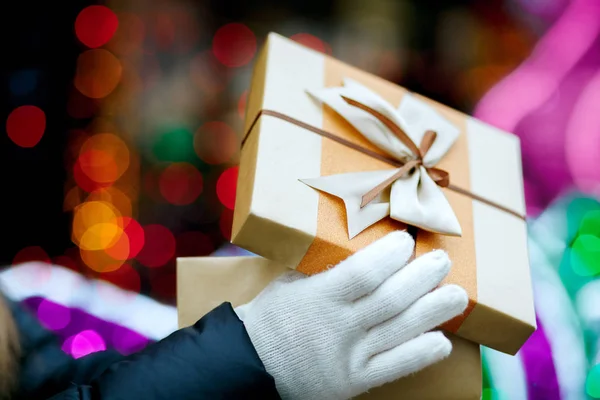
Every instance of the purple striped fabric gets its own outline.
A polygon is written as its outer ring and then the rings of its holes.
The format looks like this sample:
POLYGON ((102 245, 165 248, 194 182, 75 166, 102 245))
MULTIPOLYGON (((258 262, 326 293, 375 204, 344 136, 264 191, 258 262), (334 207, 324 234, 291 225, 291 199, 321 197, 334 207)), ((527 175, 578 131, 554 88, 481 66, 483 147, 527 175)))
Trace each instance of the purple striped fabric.
POLYGON ((525 369, 528 393, 529 400, 560 400, 560 391, 556 373, 552 356, 552 351, 539 317, 537 320, 537 329, 520 351, 520 355, 525 369))
POLYGON ((153 341, 130 329, 98 318, 78 308, 70 308, 50 301, 41 297, 30 297, 23 301, 24 306, 37 316, 42 325, 56 333, 61 340, 63 351, 77 358, 93 352, 108 349, 113 349, 125 355, 139 351, 153 341))

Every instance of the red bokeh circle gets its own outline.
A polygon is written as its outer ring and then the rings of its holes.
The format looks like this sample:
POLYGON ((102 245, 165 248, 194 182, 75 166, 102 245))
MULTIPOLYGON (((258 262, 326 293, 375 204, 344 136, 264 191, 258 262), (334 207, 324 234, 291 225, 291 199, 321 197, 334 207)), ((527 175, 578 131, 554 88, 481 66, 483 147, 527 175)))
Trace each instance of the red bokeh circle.
POLYGON ((215 56, 223 65, 230 67, 240 67, 249 63, 253 58, 256 52, 257 46, 256 38, 253 32, 246 25, 238 23, 231 23, 225 25, 218 29, 214 36, 212 48, 215 56))
POLYGON ((171 231, 162 225, 154 224, 143 226, 144 234, 144 245, 136 258, 143 266, 154 268, 162 266, 174 257, 176 248, 176 241, 171 231))
POLYGON ((14 143, 21 147, 28 148, 34 147, 41 139, 45 131, 46 125, 46 117, 44 112, 38 107, 30 105, 25 105, 14 109, 9 115, 6 122, 6 130, 9 137, 14 143))
POLYGON ((222 204, 226 207, 232 210, 234 209, 236 194, 236 189, 238 174, 238 166, 227 169, 223 172, 219 177, 217 181, 216 188, 216 192, 219 199, 222 204))
POLYGON ((115 13, 107 7, 100 5, 94 5, 84 8, 78 15, 75 22, 75 31, 78 39, 85 45, 90 48, 97 48, 107 43, 113 36, 117 30, 118 26, 118 19, 115 13))

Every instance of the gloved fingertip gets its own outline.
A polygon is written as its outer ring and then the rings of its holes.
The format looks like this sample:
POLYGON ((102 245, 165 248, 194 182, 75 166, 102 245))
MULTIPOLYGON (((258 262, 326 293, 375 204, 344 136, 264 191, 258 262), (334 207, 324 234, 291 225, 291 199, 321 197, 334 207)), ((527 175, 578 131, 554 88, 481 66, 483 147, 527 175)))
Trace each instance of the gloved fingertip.
POLYGON ((444 291, 444 296, 449 304, 453 305, 453 309, 459 314, 463 312, 467 307, 469 302, 469 298, 467 292, 461 287, 457 285, 453 284, 448 284, 439 289, 444 291))

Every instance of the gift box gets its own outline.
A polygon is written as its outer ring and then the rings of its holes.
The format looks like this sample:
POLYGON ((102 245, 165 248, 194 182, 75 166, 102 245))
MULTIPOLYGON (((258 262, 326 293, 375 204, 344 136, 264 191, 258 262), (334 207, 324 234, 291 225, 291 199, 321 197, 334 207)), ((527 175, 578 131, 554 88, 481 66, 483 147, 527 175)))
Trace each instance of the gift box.
POLYGON ((268 36, 255 65, 247 104, 231 242, 261 256, 310 275, 334 266, 347 257, 393 230, 407 229, 416 239, 415 257, 436 248, 447 250, 453 263, 453 269, 444 283, 458 284, 468 292, 470 300, 466 313, 444 325, 446 331, 506 353, 515 354, 536 328, 531 281, 528 261, 524 199, 519 140, 514 136, 387 81, 272 33, 268 36))
MULTIPOLYGON (((178 323, 180 328, 192 325, 205 314, 222 303, 228 301, 235 307, 250 301, 274 278, 289 270, 286 266, 258 257, 213 257, 179 258, 177 262, 177 297, 178 323)), ((397 399, 430 400, 443 398, 449 400, 480 400, 482 391, 482 369, 479 345, 453 335, 447 334, 453 344, 453 350, 450 356, 442 361, 412 375, 372 390, 368 393, 361 395, 357 399, 397 399)))

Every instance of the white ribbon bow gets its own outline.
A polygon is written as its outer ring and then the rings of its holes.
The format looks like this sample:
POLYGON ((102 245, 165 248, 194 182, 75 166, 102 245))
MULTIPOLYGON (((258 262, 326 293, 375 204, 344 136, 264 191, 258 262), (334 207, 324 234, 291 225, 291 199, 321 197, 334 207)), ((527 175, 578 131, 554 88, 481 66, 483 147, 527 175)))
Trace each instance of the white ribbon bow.
POLYGON ((308 91, 313 97, 326 104, 348 121, 366 138, 390 156, 404 163, 417 160, 419 155, 415 154, 384 125, 380 120, 370 113, 348 103, 344 98, 360 103, 381 114, 401 128, 414 143, 421 143, 426 132, 433 131, 437 133, 435 140, 422 159, 422 163, 401 177, 369 203, 361 207, 364 195, 376 186, 399 172, 401 168, 364 172, 348 173, 300 180, 307 185, 340 198, 344 201, 347 215, 349 238, 353 238, 365 229, 389 215, 393 219, 436 233, 457 236, 461 236, 461 229, 457 218, 443 193, 429 173, 427 169, 438 163, 448 151, 459 135, 459 130, 426 103, 409 94, 404 95, 398 110, 394 109, 390 104, 368 88, 351 79, 345 79, 342 87, 326 88, 316 91, 308 91))

